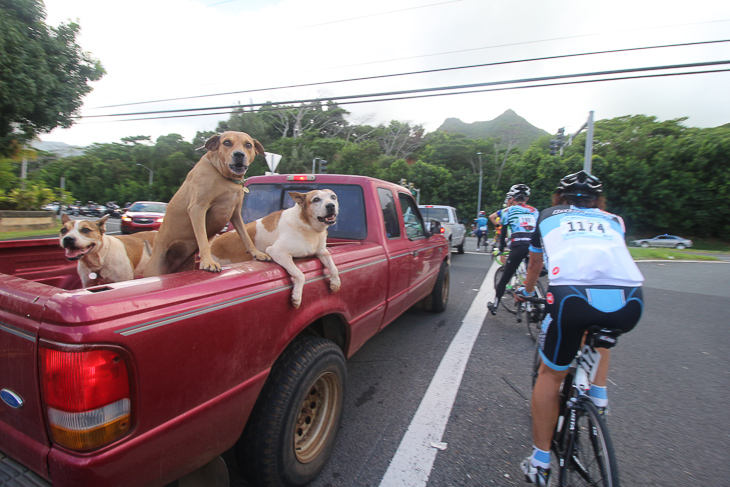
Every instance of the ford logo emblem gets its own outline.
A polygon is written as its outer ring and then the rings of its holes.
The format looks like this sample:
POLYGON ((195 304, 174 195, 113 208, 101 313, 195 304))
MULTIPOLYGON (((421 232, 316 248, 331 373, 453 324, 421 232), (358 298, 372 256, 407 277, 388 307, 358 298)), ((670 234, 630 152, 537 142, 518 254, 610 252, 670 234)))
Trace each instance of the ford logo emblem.
POLYGON ((0 397, 4 403, 13 408, 18 409, 22 407, 24 403, 23 399, 19 395, 14 392, 7 389, 2 389, 0 392, 0 397))

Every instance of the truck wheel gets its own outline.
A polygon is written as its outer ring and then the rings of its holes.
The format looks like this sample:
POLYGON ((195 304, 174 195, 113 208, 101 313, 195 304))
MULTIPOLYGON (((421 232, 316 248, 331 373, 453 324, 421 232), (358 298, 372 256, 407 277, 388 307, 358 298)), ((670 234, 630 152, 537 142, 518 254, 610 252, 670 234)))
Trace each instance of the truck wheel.
POLYGON ((302 336, 293 341, 274 365, 238 444, 237 455, 240 470, 252 486, 287 487, 306 485, 316 477, 324 466, 334 446, 342 415, 346 378, 346 363, 342 351, 330 340, 312 336, 302 336))
POLYGON ((449 272, 449 267, 448 262, 442 262, 438 277, 431 294, 430 299, 431 302, 429 311, 439 313, 444 311, 448 302, 450 281, 449 272))
POLYGON ((457 246, 457 250, 458 254, 464 254, 464 248, 465 240, 463 240, 461 244, 457 246))

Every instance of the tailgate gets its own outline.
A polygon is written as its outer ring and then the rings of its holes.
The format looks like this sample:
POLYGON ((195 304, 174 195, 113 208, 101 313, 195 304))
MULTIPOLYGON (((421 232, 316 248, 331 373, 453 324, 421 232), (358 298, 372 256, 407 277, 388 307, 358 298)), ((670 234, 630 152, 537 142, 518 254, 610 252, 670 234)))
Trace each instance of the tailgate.
POLYGON ((37 346, 38 331, 43 307, 49 295, 55 293, 58 289, 34 282, 5 275, 0 275, 0 399, 0 451, 39 474, 47 477, 46 457, 49 447, 41 403, 38 381, 38 369, 37 346))

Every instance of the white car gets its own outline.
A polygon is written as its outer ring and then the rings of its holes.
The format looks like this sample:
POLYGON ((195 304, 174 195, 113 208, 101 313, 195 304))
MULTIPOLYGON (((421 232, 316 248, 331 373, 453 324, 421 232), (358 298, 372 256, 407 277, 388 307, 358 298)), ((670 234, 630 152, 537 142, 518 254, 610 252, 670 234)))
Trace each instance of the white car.
POLYGON ((449 241, 451 246, 456 248, 459 254, 464 254, 464 246, 467 233, 466 227, 458 220, 456 209, 454 207, 441 205, 418 205, 425 222, 429 222, 433 220, 440 222, 442 227, 445 238, 449 241))

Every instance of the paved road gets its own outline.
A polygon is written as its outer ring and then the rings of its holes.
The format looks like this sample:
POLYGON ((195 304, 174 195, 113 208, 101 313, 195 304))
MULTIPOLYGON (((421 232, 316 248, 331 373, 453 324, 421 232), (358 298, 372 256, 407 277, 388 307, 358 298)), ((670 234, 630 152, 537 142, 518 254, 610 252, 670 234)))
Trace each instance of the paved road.
MULTIPOLYGON (((728 264, 640 263, 647 280, 645 287, 646 312, 638 328, 621 340, 612 364, 610 394, 612 409, 609 422, 617 452, 624 486, 727 485, 730 469, 726 459, 730 444, 727 426, 730 414, 726 405, 730 371, 726 311, 730 306, 730 268, 728 264)), ((344 422, 333 458, 313 486, 320 487, 380 485, 418 409, 439 364, 460 325, 487 272, 488 255, 469 253, 453 256, 451 300, 446 314, 434 315, 413 309, 387 328, 353 357, 349 364, 350 381, 344 422)), ((512 316, 502 312, 485 319, 471 353, 442 437, 447 449, 437 451, 425 484, 417 480, 428 466, 414 465, 412 482, 398 485, 457 486, 502 486, 525 485, 517 465, 530 450, 529 369, 534 345, 523 324, 517 324, 512 316)))

